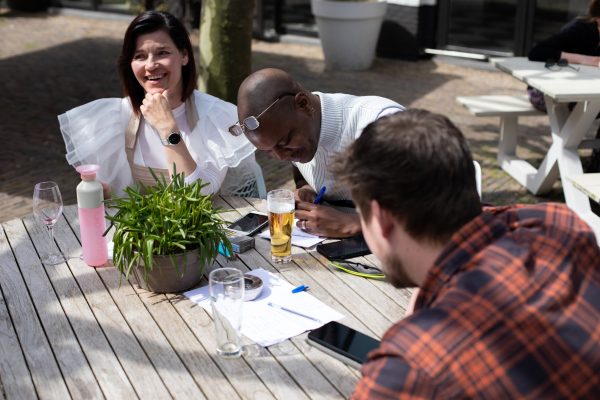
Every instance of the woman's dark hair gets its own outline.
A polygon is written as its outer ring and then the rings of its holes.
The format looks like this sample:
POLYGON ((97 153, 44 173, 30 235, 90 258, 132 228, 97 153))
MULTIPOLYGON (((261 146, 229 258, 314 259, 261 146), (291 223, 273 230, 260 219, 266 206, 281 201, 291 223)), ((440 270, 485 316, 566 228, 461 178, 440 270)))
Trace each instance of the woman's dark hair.
POLYGON ((132 71, 131 64, 136 48, 136 43, 139 36, 161 30, 163 30, 167 32, 179 51, 187 51, 188 63, 182 67, 182 95, 181 100, 184 101, 191 95, 196 87, 196 82, 197 76, 193 50, 187 31, 181 22, 173 15, 165 12, 151 11, 146 11, 135 18, 130 24, 124 36, 122 49, 119 57, 118 64, 119 74, 121 79, 124 95, 130 97, 134 112, 138 114, 145 95, 144 90, 140 85, 132 71))
POLYGON ((600 2, 597 0, 591 0, 589 3, 586 18, 592 20, 590 19, 599 18, 600 16, 600 2))

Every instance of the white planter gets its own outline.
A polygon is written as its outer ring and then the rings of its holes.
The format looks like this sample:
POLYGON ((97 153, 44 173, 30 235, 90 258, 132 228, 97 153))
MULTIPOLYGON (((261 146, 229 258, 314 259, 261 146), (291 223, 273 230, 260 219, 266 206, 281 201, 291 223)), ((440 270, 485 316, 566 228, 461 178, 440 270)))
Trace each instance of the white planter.
POLYGON ((323 50, 327 69, 336 70, 364 70, 370 67, 374 58, 380 30, 387 4, 385 0, 380 0, 372 2, 345 2, 325 0, 311 0, 312 11, 315 16, 323 50))

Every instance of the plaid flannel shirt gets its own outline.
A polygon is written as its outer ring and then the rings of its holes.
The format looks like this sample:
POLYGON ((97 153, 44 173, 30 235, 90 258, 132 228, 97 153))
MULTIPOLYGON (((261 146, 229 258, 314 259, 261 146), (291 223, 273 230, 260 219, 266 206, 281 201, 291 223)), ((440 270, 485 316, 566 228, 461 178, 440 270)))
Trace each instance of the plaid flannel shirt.
POLYGON ((563 204, 539 204, 534 206, 522 206, 487 209, 455 234, 428 274, 417 300, 414 314, 392 326, 385 334, 380 347, 371 353, 353 397, 359 399, 402 398, 479 398, 500 399, 581 398, 600 399, 600 253, 592 231, 563 204))

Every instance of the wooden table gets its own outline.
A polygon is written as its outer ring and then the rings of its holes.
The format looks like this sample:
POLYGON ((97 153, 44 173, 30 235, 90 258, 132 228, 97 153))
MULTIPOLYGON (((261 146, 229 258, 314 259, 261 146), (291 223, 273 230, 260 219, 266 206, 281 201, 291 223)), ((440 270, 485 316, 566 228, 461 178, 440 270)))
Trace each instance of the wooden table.
MULTIPOLYGON (((120 276, 113 267, 92 269, 80 260, 79 231, 76 206, 68 206, 55 228, 55 240, 69 262, 54 266, 42 266, 39 256, 49 249, 49 240, 43 227, 30 216, 3 223, 0 238, 0 387, 7 398, 166 398, 253 399, 348 398, 360 376, 358 372, 307 344, 304 334, 269 348, 248 344, 244 357, 237 359, 221 359, 215 353, 214 328, 210 317, 203 309, 180 295, 165 295, 148 292, 125 280, 120 284, 120 276)), ((379 339, 392 323, 403 317, 410 295, 410 290, 398 290, 383 282, 356 277, 328 268, 326 260, 314 251, 293 248, 293 262, 285 265, 271 265, 269 241, 257 237, 255 250, 248 251, 231 263, 220 257, 217 264, 233 266, 243 270, 263 268, 296 285, 309 284, 311 293, 346 316, 342 322, 379 339)), ((264 212, 264 201, 238 198, 216 198, 218 203, 231 210, 222 215, 230 221, 255 207, 264 212)), ((370 255, 364 262, 374 262, 370 255)))
POLYGON ((591 210, 588 196, 574 187, 571 177, 581 175, 583 171, 581 160, 577 151, 590 129, 600 110, 600 68, 575 64, 578 71, 568 67, 550 70, 541 62, 534 62, 522 57, 513 58, 497 58, 490 60, 496 67, 544 93, 552 135, 552 145, 548 150, 541 165, 537 169, 515 155, 513 159, 507 161, 513 165, 505 169, 534 194, 543 194, 549 190, 560 176, 566 204, 588 223, 600 239, 600 219, 591 210), (575 103, 574 107, 570 111, 568 103, 575 103))

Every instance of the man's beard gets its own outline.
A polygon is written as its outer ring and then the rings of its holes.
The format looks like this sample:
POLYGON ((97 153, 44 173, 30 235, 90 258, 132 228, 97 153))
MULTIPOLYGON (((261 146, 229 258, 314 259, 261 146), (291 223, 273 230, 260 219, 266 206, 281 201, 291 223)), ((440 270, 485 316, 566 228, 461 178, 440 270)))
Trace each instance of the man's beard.
POLYGON ((390 283, 395 287, 400 289, 418 286, 409 278, 401 261, 397 256, 391 255, 385 258, 382 262, 383 266, 383 270, 386 276, 386 280, 390 283))

